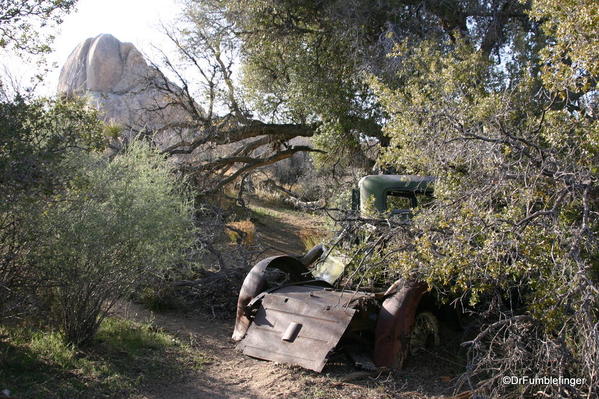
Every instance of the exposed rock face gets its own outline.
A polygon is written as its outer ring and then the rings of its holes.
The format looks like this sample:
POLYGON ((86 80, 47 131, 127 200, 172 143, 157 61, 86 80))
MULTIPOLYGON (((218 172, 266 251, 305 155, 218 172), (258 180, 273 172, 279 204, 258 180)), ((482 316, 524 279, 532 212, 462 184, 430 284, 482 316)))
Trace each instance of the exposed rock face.
MULTIPOLYGON (((165 86, 165 82, 154 69, 147 64, 142 54, 130 43, 123 43, 110 34, 102 34, 94 38, 88 38, 77 46, 70 55, 61 71, 58 86, 58 94, 85 97, 104 114, 105 120, 116 123, 135 132, 143 129, 147 131, 161 131, 157 138, 158 144, 163 147, 174 143, 176 132, 167 128, 170 124, 187 121, 189 117, 183 109, 177 106, 169 106, 169 94, 159 88, 165 86)), ((181 89, 168 81, 168 85, 175 93, 181 89)))

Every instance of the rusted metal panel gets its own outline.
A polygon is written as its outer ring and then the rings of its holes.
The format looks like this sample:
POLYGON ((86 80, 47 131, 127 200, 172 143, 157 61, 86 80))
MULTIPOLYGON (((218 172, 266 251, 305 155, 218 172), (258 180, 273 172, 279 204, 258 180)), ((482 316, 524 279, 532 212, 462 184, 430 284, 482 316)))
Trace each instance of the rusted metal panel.
POLYGON ((341 292, 315 286, 286 286, 264 296, 260 307, 240 346, 246 355, 268 360, 298 365, 319 372, 325 365, 329 352, 335 347, 347 328, 356 310, 354 308, 362 300, 371 296, 367 294, 353 291, 341 292))
POLYGON ((396 291, 392 296, 388 297, 383 303, 377 322, 375 333, 375 338, 373 360, 377 367, 386 367, 401 368, 409 350, 409 341, 414 325, 417 308, 423 295, 427 289, 427 285, 423 282, 399 280, 391 286, 388 292, 396 291))
POLYGON ((306 280, 310 275, 308 270, 303 263, 294 257, 288 256, 274 256, 262 260, 253 267, 245 278, 239 294, 237 306, 236 321, 232 339, 238 341, 242 339, 246 333, 251 321, 245 314, 246 308, 250 301, 261 292, 263 291, 266 285, 265 275, 267 268, 276 268, 290 274, 292 281, 299 281, 306 280))
POLYGON ((350 307, 355 309, 359 306, 359 302, 371 298, 373 294, 357 291, 343 291, 321 286, 313 285, 311 281, 308 285, 288 285, 272 291, 270 295, 282 296, 286 298, 293 298, 311 305, 324 306, 350 307))

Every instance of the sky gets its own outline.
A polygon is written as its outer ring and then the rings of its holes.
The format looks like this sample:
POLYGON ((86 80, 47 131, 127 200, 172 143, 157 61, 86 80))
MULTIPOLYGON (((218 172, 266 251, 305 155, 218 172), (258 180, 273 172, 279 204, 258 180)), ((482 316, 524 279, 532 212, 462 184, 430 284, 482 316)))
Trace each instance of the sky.
MULTIPOLYGON (((44 84, 39 88, 38 95, 51 95, 55 93, 59 75, 60 69, 74 48, 88 37, 93 37, 103 33, 110 33, 122 42, 132 42, 142 53, 150 55, 155 54, 154 46, 161 48, 168 54, 173 54, 174 50, 160 30, 160 23, 167 25, 174 20, 181 8, 177 0, 79 0, 76 8, 71 14, 67 15, 55 34, 56 38, 53 45, 54 52, 48 57, 49 64, 55 63, 59 66, 53 69, 46 77, 44 84)), ((30 63, 25 63, 21 60, 8 54, 2 56, 2 63, 16 79, 26 86, 30 78, 35 72, 35 66, 30 63)))

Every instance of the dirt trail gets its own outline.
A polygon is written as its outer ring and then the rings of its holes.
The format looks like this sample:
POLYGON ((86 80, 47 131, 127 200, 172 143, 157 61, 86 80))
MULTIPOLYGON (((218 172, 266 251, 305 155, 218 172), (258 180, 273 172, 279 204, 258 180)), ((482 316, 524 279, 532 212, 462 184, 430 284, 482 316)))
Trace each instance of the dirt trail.
POLYGON ((326 398, 387 399, 392 398, 417 399, 443 397, 442 393, 450 393, 451 385, 443 375, 443 367, 439 368, 439 364, 414 365, 407 371, 397 375, 386 372, 370 374, 360 372, 348 363, 343 354, 334 355, 321 374, 290 366, 250 358, 235 350, 235 345, 230 339, 234 320, 218 320, 204 314, 155 313, 134 304, 125 304, 116 312, 119 316, 142 322, 151 322, 176 336, 210 359, 201 371, 191 372, 182 382, 165 385, 150 383, 137 399, 257 399, 290 398, 307 399, 326 398))
POLYGON ((256 226, 257 235, 256 239, 259 244, 264 247, 266 256, 285 254, 299 255, 304 253, 309 240, 319 241, 318 238, 323 238, 326 234, 325 224, 323 219, 317 216, 283 208, 272 208, 269 204, 259 200, 253 199, 250 206, 255 215, 254 222, 256 226))
MULTIPOLYGON (((252 399, 297 398, 305 399, 320 398, 357 398, 366 399, 401 398, 432 398, 450 392, 451 386, 448 380, 448 365, 438 361, 432 363, 428 359, 408 366, 406 371, 393 375, 388 371, 372 374, 361 372, 351 365, 343 353, 334 354, 321 374, 294 367, 250 358, 235 350, 235 344, 230 338, 234 323, 234 314, 227 320, 215 319, 212 314, 194 313, 155 313, 135 304, 125 304, 116 311, 119 316, 142 322, 151 322, 178 337, 211 360, 202 370, 192 372, 183 382, 172 384, 149 383, 138 399, 252 399)), ((262 257, 280 254, 302 254, 305 250, 305 238, 301 234, 316 234, 323 230, 322 221, 315 216, 282 209, 273 209, 262 203, 254 202, 251 207, 255 216, 256 238, 265 250, 262 257)))

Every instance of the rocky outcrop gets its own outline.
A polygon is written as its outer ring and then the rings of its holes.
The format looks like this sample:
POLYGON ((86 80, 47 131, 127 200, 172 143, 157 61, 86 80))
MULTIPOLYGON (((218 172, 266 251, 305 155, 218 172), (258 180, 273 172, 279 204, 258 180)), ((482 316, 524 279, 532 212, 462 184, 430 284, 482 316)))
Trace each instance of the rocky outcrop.
POLYGON ((69 56, 61 71, 58 86, 58 95, 86 97, 90 103, 101 111, 105 120, 123 126, 126 133, 131 134, 141 130, 148 131, 158 131, 156 141, 162 147, 172 144, 181 132, 168 129, 170 125, 188 121, 189 116, 180 106, 172 105, 172 95, 164 90, 165 84, 174 93, 180 92, 179 88, 171 82, 165 82, 164 78, 153 68, 148 65, 140 51, 132 43, 123 43, 110 34, 102 34, 94 38, 88 38, 77 46, 69 56))

